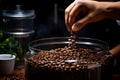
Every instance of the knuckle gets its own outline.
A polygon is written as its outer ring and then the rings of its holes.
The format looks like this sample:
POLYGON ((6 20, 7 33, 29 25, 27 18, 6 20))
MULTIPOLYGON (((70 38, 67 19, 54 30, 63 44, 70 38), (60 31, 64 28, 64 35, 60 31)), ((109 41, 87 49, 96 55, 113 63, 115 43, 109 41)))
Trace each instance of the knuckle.
POLYGON ((67 9, 65 9, 65 14, 69 14, 69 10, 67 9))

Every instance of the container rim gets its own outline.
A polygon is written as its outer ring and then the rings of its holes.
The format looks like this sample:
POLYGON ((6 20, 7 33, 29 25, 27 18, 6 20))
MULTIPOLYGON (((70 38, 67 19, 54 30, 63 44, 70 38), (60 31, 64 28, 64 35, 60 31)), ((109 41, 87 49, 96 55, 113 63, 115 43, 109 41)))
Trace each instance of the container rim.
MULTIPOLYGON (((41 40, 41 42, 47 40, 49 40, 45 43, 47 44, 50 43, 48 44, 53 44, 49 42, 51 40, 52 41, 53 39, 54 43, 54 44, 59 42, 59 44, 63 42, 61 41, 60 43, 60 40, 64 39, 67 41, 63 43, 69 44, 67 43, 69 43, 68 39, 71 37, 50 37, 48 38, 43 38, 35 40, 32 41, 28 43, 28 46, 29 50, 33 49, 34 50, 38 50, 32 46, 33 42, 34 43, 40 42, 41 40), (57 42, 57 40, 58 40, 58 41, 57 42)), ((101 50, 107 50, 108 51, 109 50, 109 46, 108 43, 102 40, 94 38, 84 37, 78 37, 78 41, 77 39, 76 43, 80 42, 78 43, 90 45, 92 44, 88 42, 97 42, 95 43, 99 42, 99 43, 104 45, 104 49, 101 50), (89 40, 86 42, 84 41, 85 40, 89 40), (83 40, 83 41, 82 42, 79 40, 83 40)), ((44 45, 44 43, 41 43, 40 45, 44 45)), ((40 44, 38 43, 38 45, 40 44)), ((39 50, 41 49, 37 49, 39 50)))

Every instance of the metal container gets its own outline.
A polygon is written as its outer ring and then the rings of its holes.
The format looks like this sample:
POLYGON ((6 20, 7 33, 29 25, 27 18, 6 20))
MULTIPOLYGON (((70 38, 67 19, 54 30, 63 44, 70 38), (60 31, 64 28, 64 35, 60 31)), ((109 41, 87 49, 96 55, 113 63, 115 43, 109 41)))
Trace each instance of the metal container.
MULTIPOLYGON (((94 52, 91 53, 94 55, 96 55, 96 57, 95 61, 99 63, 98 64, 94 63, 87 65, 87 67, 82 69, 73 69, 72 65, 73 65, 80 62, 80 63, 84 62, 85 58, 72 58, 65 60, 67 59, 61 59, 60 55, 59 57, 58 55, 56 59, 49 59, 50 56, 50 54, 47 55, 43 57, 40 57, 44 55, 44 53, 40 53, 40 55, 36 55, 41 51, 50 51, 54 54, 53 50, 57 48, 56 52, 57 51, 59 51, 59 48, 62 48, 66 46, 70 43, 68 40, 69 37, 52 37, 54 38, 49 38, 41 39, 30 42, 29 47, 29 53, 28 51, 25 57, 25 63, 26 65, 25 70, 26 80, 31 80, 35 79, 36 80, 104 80, 101 75, 101 64, 99 64, 100 59, 107 54, 108 52, 109 47, 107 43, 103 41, 95 39, 89 38, 79 37, 75 44, 83 49, 84 48, 90 49, 94 51, 94 52), (37 59, 33 59, 35 58, 32 56, 37 56, 37 59), (42 62, 41 59, 44 58, 46 59, 42 62), (65 68, 64 69, 64 70, 61 69, 65 68), (49 57, 45 57, 48 56, 49 56, 49 57), (99 59, 97 59, 98 57, 99 59), (57 67, 56 65, 57 63, 57 67), (51 66, 48 66, 49 65, 51 66)), ((66 54, 65 50, 62 52, 60 52, 61 55, 65 55, 66 54)), ((78 65, 78 68, 80 68, 82 67, 78 65)), ((71 57, 74 57, 72 54, 71 57)), ((73 50, 71 49, 70 49, 71 51, 73 50)), ((51 58, 52 58, 52 56, 51 54, 51 58)), ((53 57, 56 56, 56 55, 53 56, 53 57)), ((80 56, 81 55, 77 56, 80 57, 80 56)), ((78 53, 73 53, 76 54, 78 53)), ((88 62, 89 64, 89 59, 88 62)), ((90 58, 89 56, 88 58, 90 58)), ((59 55, 59 52, 58 53, 59 55)))
POLYGON ((3 12, 2 12, 4 24, 3 23, 4 28, 3 26, 5 33, 9 34, 18 35, 19 35, 34 33, 34 29, 33 25, 34 27, 33 23, 34 25, 35 11, 33 10, 23 10, 21 9, 21 5, 16 5, 16 10, 3 10, 3 12))
POLYGON ((16 67, 21 68, 25 67, 24 66, 24 56, 26 52, 27 50, 28 52, 28 46, 27 46, 29 42, 33 39, 34 34, 35 30, 34 32, 34 27, 35 11, 33 10, 23 10, 21 9, 21 5, 16 5, 16 9, 14 10, 3 10, 2 14, 3 18, 3 27, 4 33, 7 37, 8 36, 10 35, 15 37, 16 39, 17 42, 18 40, 18 46, 19 50, 18 52, 20 53, 17 53, 17 57, 19 57, 19 59, 16 63, 16 67))

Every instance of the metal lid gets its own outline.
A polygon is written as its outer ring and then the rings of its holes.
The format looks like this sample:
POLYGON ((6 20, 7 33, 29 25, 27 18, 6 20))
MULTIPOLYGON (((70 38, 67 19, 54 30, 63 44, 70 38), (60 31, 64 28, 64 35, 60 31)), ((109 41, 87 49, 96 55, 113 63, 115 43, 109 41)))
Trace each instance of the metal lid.
POLYGON ((33 10, 23 10, 21 9, 21 5, 16 5, 16 10, 3 10, 3 16, 5 17, 18 18, 24 18, 33 17, 34 19, 35 15, 35 11, 33 10))

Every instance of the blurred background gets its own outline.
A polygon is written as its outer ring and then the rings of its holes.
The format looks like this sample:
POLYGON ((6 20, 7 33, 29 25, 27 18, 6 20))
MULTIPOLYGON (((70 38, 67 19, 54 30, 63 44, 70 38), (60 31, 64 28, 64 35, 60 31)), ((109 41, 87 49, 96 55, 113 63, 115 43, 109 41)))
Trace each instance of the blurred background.
MULTIPOLYGON (((69 36, 69 32, 68 32, 64 22, 64 11, 67 6, 72 2, 75 0, 2 0, 2 4, 1 9, 4 10, 12 10, 16 9, 16 5, 18 4, 22 5, 21 8, 25 10, 35 10, 36 18, 35 16, 34 22, 34 26, 35 34, 33 39, 45 38, 46 37, 63 36, 69 36)), ((78 35, 80 36, 87 37, 91 37, 103 40, 108 42, 110 46, 111 47, 112 47, 119 43, 120 39, 119 35, 120 33, 120 28, 116 22, 115 20, 104 20, 99 22, 86 25, 86 27, 79 31, 78 35)))
MULTIPOLYGON (((34 34, 30 39, 30 41, 38 39, 43 38, 51 37, 70 36, 69 31, 68 33, 67 29, 65 25, 64 18, 64 11, 67 6, 72 2, 75 0, 2 0, 1 3, 0 7, 1 11, 1 15, 0 17, 2 23, 2 10, 14 10, 16 9, 16 5, 21 5, 21 9, 26 10, 35 10, 35 16, 36 14, 34 21, 34 26, 33 24, 34 30, 34 34)), ((109 44, 110 48, 112 48, 118 44, 120 43, 120 27, 116 21, 117 20, 113 20, 107 19, 96 23, 92 23, 87 25, 83 29, 78 32, 78 36, 81 37, 87 37, 99 39, 105 41, 109 44)), ((3 27, 4 26, 0 26, 1 27, 3 27)))

